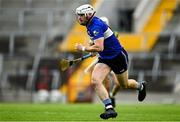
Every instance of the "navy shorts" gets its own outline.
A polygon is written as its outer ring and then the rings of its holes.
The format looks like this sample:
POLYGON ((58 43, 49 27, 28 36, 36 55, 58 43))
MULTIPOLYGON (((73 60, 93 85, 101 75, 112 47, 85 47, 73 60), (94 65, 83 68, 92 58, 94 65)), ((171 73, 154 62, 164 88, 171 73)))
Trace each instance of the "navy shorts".
POLYGON ((103 63, 108 65, 115 74, 120 74, 126 71, 127 71, 128 67, 128 56, 127 52, 123 49, 117 56, 112 59, 101 59, 99 56, 99 60, 98 63, 103 63))

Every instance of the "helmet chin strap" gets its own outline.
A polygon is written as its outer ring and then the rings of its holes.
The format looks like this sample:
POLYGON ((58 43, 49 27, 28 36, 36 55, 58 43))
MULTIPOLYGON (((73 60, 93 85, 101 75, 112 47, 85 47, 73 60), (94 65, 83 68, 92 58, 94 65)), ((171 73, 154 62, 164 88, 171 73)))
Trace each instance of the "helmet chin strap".
POLYGON ((88 20, 86 24, 85 23, 86 27, 89 23, 91 19, 92 19, 96 12, 95 11, 89 19, 88 18, 88 16, 86 16, 86 20, 87 18, 88 20))

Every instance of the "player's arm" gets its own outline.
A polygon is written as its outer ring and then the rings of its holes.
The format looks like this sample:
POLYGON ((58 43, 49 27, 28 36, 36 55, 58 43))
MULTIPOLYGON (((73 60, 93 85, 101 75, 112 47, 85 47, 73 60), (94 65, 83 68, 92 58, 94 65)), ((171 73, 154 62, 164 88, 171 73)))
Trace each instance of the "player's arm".
POLYGON ((94 41, 94 45, 88 46, 84 46, 81 44, 76 44, 76 49, 80 51, 94 52, 99 52, 103 51, 104 47, 104 37, 101 37, 95 40, 94 41))
POLYGON ((94 41, 94 45, 85 47, 85 51, 90 52, 99 52, 103 51, 104 47, 104 43, 103 45, 104 41, 104 37, 100 37, 102 38, 99 38, 95 40, 94 41))

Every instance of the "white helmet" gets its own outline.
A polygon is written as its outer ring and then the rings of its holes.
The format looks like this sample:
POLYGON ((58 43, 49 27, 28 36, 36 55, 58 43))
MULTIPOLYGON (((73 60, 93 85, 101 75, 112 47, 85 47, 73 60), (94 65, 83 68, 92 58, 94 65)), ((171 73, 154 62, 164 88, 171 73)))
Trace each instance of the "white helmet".
POLYGON ((100 17, 101 20, 109 26, 109 21, 107 17, 100 17))
POLYGON ((92 6, 88 4, 83 4, 85 5, 82 5, 77 8, 76 9, 76 15, 86 15, 84 16, 88 18, 88 19, 92 17, 93 15, 94 17, 95 12, 96 12, 92 6))

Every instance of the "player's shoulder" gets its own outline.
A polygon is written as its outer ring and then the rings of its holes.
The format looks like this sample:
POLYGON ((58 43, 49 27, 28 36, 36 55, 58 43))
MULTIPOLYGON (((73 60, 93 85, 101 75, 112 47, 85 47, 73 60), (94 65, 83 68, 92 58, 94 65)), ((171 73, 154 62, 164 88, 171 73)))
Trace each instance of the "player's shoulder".
POLYGON ((92 24, 91 22, 90 28, 95 29, 95 28, 99 28, 103 29, 103 30, 107 28, 103 21, 101 20, 97 17, 93 17, 92 24))
POLYGON ((94 18, 93 16, 93 24, 96 26, 103 26, 104 24, 104 22, 99 18, 95 16, 94 18))

